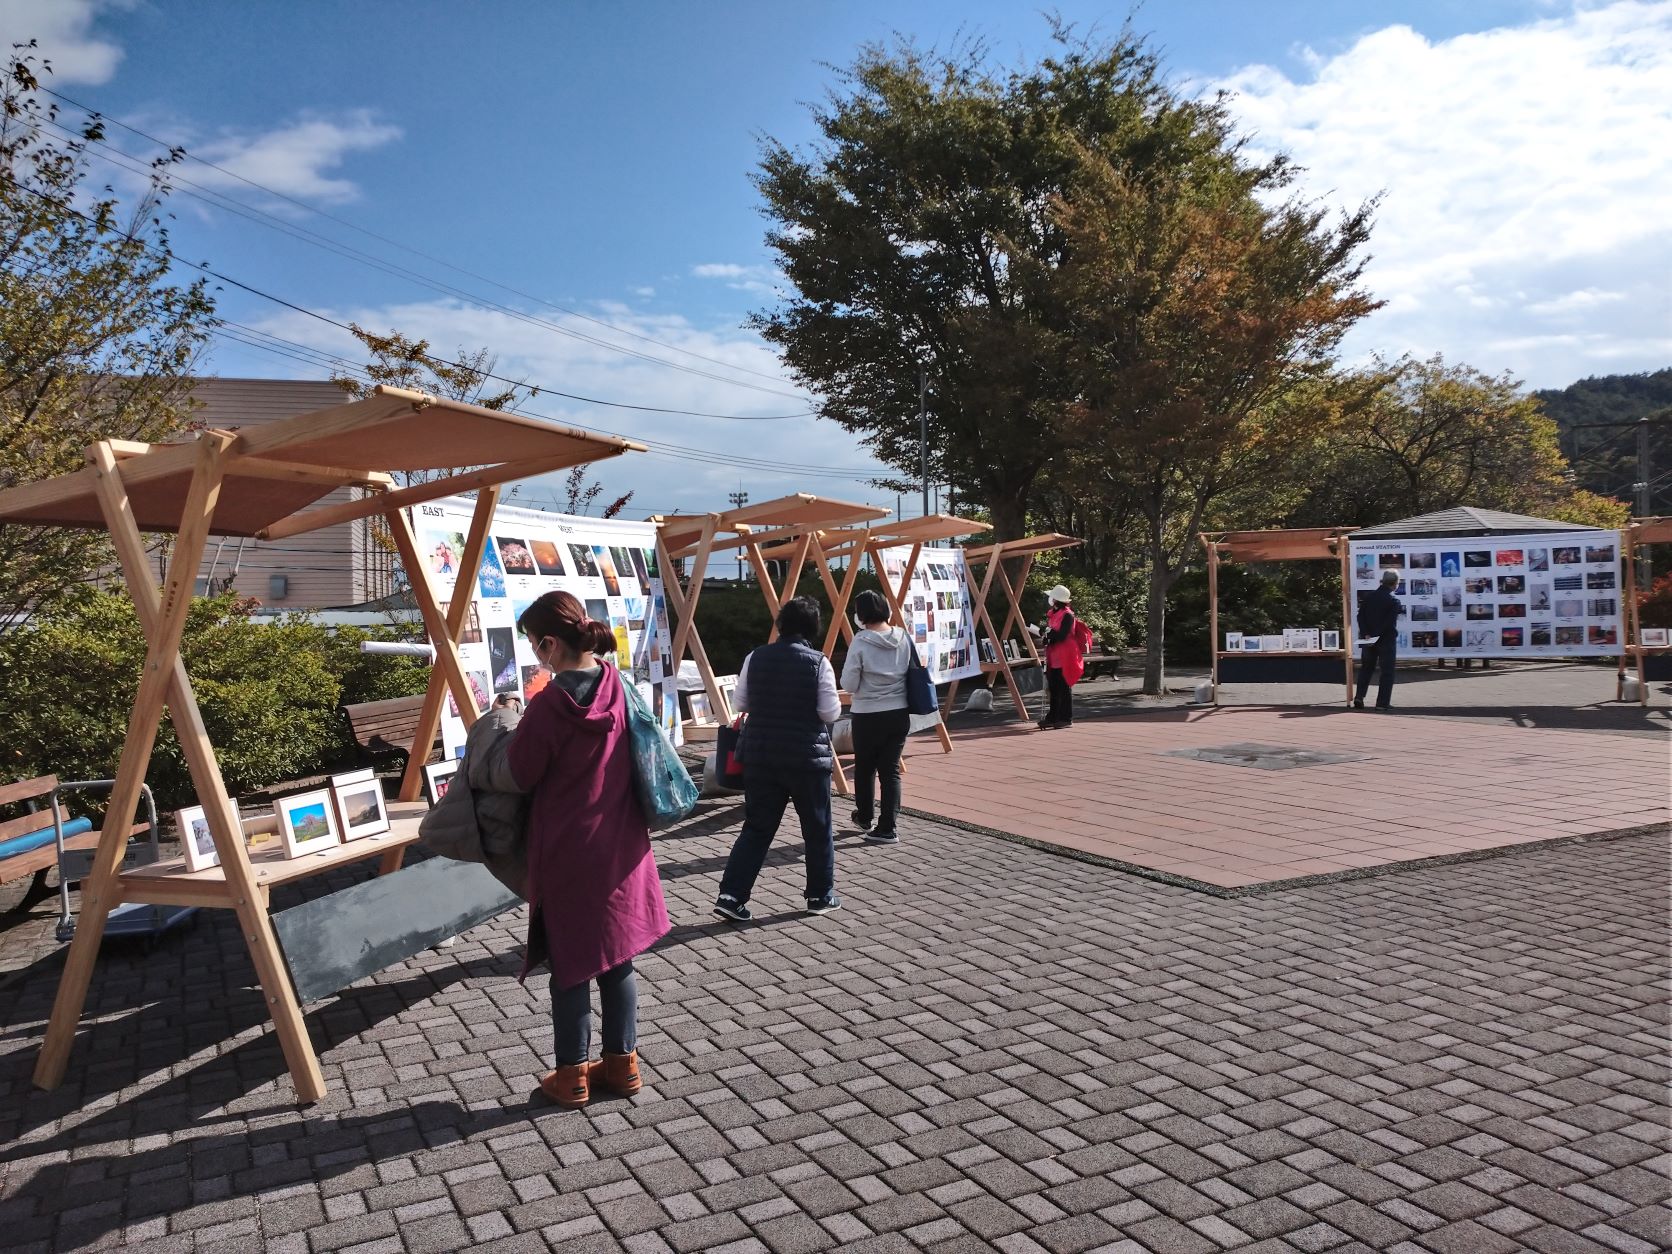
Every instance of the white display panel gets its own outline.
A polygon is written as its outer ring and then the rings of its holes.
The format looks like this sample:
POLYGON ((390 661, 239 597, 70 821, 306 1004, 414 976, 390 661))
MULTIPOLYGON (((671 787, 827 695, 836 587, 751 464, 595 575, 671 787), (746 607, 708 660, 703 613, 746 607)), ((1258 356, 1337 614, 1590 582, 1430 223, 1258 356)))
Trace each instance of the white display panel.
POLYGON ((1622 589, 1620 537, 1618 531, 1585 530, 1504 536, 1432 539, 1350 540, 1355 641, 1362 638, 1357 621, 1360 598, 1378 586, 1383 570, 1394 569, 1401 577, 1396 593, 1407 611, 1400 619, 1396 645, 1401 655, 1440 657, 1559 657, 1613 655, 1620 653, 1622 589))
MULTIPOLYGON (((636 683, 652 709, 660 711, 664 728, 680 744, 681 730, 662 574, 657 564, 655 524, 554 514, 502 506, 495 511, 459 653, 480 710, 487 708, 495 696, 510 693, 527 700, 542 689, 547 680, 515 625, 524 609, 547 590, 565 590, 581 601, 589 617, 609 624, 617 639, 616 665, 636 683)), ((449 498, 411 510, 419 550, 438 600, 447 604, 475 506, 469 498, 449 498)), ((442 716, 443 741, 448 757, 462 755, 466 729, 450 694, 442 716)))
MULTIPOLYGON (((903 596, 903 608, 922 661, 936 684, 978 676, 982 673, 977 649, 968 570, 963 551, 955 547, 922 547, 912 579, 903 596)), ((914 546, 906 545, 879 550, 883 573, 892 588, 897 588, 914 546)))

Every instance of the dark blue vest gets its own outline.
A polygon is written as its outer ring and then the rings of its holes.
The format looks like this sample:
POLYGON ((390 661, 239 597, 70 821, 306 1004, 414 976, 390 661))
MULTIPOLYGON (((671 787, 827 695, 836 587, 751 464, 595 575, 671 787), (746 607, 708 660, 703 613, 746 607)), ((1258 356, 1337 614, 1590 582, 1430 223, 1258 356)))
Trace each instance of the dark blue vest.
POLYGON ((748 712, 744 768, 830 770, 834 762, 827 726, 818 717, 818 681, 823 655, 803 640, 791 638, 757 648, 749 655, 746 688, 748 712))

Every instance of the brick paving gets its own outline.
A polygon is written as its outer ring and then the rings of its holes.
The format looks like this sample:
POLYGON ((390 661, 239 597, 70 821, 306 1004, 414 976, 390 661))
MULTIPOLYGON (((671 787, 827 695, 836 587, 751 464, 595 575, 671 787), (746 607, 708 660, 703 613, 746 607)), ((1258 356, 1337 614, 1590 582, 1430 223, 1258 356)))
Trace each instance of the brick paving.
POLYGON ((27 1080, 57 972, 40 961, 0 989, 0 1227, 6 1249, 373 1251, 597 1249, 790 1252, 823 1250, 1188 1251, 1657 1251, 1672 1245, 1667 1110, 1667 844, 1653 835, 1530 849, 1507 856, 1227 900, 921 820, 907 820, 898 848, 840 847, 841 913, 813 920, 793 911, 801 881, 794 842, 775 848, 750 928, 728 929, 705 915, 739 813, 733 805, 706 809, 656 842, 677 930, 641 964, 641 1039, 649 1084, 639 1098, 563 1113, 532 1096, 551 1043, 544 986, 516 984, 521 915, 508 915, 310 1009, 330 1093, 320 1106, 298 1111, 229 918, 214 916, 153 952, 111 951, 91 999, 100 1027, 79 1042, 64 1088, 38 1094, 27 1080))
POLYGON ((932 815, 1062 847, 1218 889, 1235 890, 1306 877, 1364 871, 1425 858, 1469 856, 1508 846, 1664 824, 1671 814, 1666 736, 1620 736, 1344 710, 1225 708, 1159 710, 1077 722, 1073 729, 1044 732, 1014 721, 960 734, 951 756, 925 736, 909 744, 910 805, 932 815), (1232 746, 1264 746, 1344 756, 1350 760, 1272 771, 1173 755, 1232 746))

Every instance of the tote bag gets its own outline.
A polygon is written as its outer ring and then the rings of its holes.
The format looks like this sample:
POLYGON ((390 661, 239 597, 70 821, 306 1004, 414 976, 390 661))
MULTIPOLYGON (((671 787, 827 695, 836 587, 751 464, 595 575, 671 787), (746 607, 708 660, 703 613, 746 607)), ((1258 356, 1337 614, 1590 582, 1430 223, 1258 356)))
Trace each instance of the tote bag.
POLYGON ((717 733, 716 744, 716 771, 722 783, 729 788, 742 788, 744 783, 743 738, 743 721, 741 717, 731 725, 722 726, 717 733))
POLYGON ((648 826, 654 831, 684 818, 694 810, 699 790, 655 716, 647 706, 634 683, 624 680, 622 685, 626 695, 629 736, 633 762, 635 791, 648 826))
POLYGON ((909 646, 910 653, 905 680, 907 707, 908 713, 915 715, 926 715, 938 712, 938 698, 928 670, 924 667, 915 646, 909 646))

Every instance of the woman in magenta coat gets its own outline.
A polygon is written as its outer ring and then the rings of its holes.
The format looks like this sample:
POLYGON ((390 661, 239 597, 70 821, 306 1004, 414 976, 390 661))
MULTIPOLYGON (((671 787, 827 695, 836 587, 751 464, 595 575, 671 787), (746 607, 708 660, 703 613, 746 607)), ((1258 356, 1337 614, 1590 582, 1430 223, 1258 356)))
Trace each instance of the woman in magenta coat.
POLYGON ((517 783, 532 795, 528 831, 528 879, 531 910, 524 977, 543 961, 550 963, 556 1069, 539 1081, 545 1096, 566 1108, 586 1105, 593 1085, 626 1096, 641 1089, 636 1050, 636 984, 632 961, 669 931, 669 923, 645 820, 635 795, 624 683, 613 665, 600 665, 595 654, 615 652, 615 640, 608 625, 588 619, 579 601, 567 592, 547 592, 524 611, 517 626, 553 679, 529 704, 508 749, 508 764, 517 783), (602 1062, 591 1062, 590 985, 598 981, 602 1012, 602 1062))

